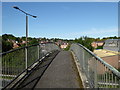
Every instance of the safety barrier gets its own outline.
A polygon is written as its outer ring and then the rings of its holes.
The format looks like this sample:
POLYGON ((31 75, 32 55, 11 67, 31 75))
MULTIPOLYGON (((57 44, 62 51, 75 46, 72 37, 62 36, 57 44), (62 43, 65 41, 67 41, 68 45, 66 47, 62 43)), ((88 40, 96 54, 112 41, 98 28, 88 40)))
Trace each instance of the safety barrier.
POLYGON ((79 69, 80 67, 82 70, 82 72, 84 72, 87 79, 88 84, 90 88, 120 88, 120 72, 110 65, 103 60, 99 57, 97 56, 92 52, 82 45, 80 44, 72 44, 70 49, 74 54, 78 61, 80 65, 79 69))

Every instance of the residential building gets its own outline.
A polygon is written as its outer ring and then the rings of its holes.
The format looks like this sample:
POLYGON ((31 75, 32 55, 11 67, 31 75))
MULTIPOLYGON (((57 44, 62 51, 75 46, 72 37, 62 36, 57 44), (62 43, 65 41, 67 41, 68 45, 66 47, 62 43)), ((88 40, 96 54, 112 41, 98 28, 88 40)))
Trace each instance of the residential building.
POLYGON ((120 51, 120 39, 110 39, 106 40, 104 45, 103 48, 103 49, 115 51, 120 51))
POLYGON ((103 46, 104 45, 104 41, 95 41, 97 42, 93 42, 91 43, 92 47, 97 48, 99 46, 103 46))
POLYGON ((63 43, 60 47, 63 49, 67 47, 68 45, 68 43, 63 43))

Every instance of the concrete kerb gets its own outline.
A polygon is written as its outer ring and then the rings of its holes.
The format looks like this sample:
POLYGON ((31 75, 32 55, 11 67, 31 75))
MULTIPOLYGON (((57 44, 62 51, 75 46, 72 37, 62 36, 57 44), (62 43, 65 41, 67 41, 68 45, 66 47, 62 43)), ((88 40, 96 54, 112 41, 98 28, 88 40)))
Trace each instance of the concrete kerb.
POLYGON ((71 51, 72 55, 73 55, 74 61, 76 65, 79 76, 81 79, 83 86, 83 88, 89 88, 88 81, 86 76, 84 72, 83 72, 81 67, 80 66, 79 60, 78 60, 73 51, 71 51))

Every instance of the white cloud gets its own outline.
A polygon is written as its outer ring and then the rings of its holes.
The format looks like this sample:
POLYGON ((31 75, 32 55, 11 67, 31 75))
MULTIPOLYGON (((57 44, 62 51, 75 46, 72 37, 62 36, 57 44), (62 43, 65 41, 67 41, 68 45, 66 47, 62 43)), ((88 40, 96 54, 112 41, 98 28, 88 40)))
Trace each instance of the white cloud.
MULTIPOLYGON (((118 36, 118 28, 104 28, 102 29, 92 28, 88 30, 81 30, 77 32, 75 31, 77 30, 73 30, 73 32, 65 32, 67 31, 64 32, 58 31, 54 33, 53 32, 45 33, 43 31, 43 34, 42 32, 40 36, 43 37, 52 38, 56 38, 69 39, 73 39, 78 38, 82 36, 87 36, 95 38, 101 37, 99 38, 114 36, 118 36)), ((33 34, 29 35, 32 36, 32 35, 33 34)), ((39 37, 39 33, 38 36, 39 37)))
POLYGON ((96 37, 94 38, 99 37, 105 37, 114 36, 118 36, 118 29, 117 28, 113 28, 101 29, 93 28, 89 30, 84 30, 83 32, 83 30, 79 32, 66 33, 66 35, 63 35, 70 38, 78 38, 82 36, 85 36, 96 37))
POLYGON ((118 2, 120 0, 0 0, 3 2, 118 2))

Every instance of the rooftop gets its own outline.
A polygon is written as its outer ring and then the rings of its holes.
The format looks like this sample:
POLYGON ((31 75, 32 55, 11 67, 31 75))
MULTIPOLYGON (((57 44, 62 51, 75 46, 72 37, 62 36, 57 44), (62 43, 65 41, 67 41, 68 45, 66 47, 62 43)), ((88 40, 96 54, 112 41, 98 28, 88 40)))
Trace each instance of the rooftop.
POLYGON ((107 50, 103 49, 98 49, 100 50, 94 50, 94 52, 97 56, 102 57, 111 56, 120 54, 120 52, 107 50))

